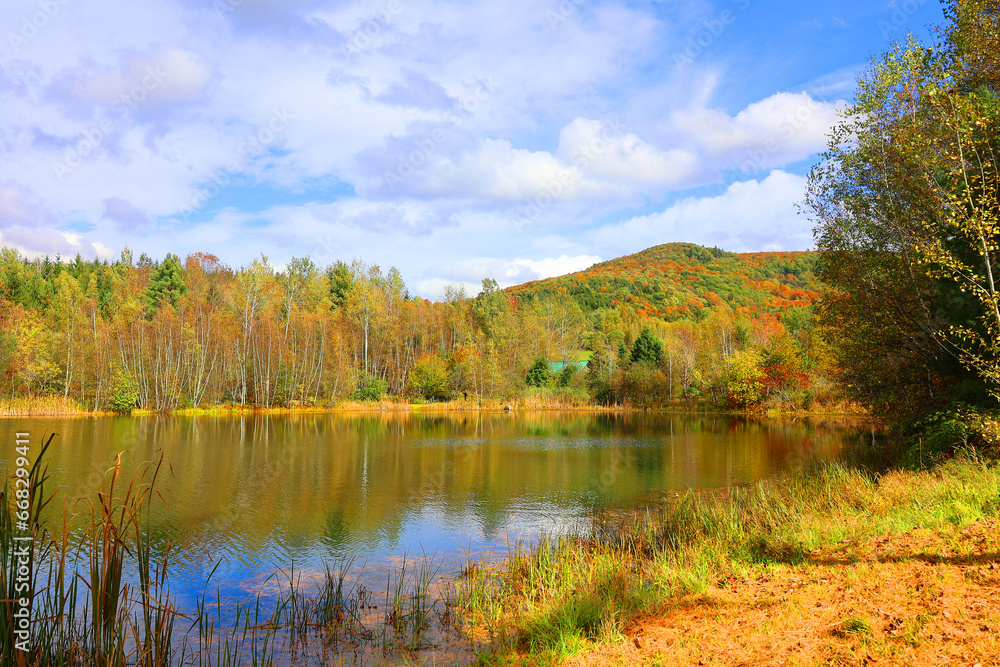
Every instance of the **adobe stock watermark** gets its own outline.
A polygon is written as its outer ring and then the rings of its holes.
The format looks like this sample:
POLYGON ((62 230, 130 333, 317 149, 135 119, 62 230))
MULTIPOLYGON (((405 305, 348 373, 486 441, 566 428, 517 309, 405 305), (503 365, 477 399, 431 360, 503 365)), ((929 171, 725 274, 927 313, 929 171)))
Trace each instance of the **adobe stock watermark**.
POLYGON ((30 439, 30 432, 17 432, 15 441, 16 467, 12 481, 14 501, 14 528, 12 537, 12 550, 8 561, 11 565, 11 571, 6 573, 12 580, 8 585, 15 595, 8 601, 9 626, 13 631, 16 651, 29 652, 31 641, 32 602, 34 574, 32 568, 34 549, 34 540, 31 522, 32 490, 30 472, 31 463, 29 459, 30 439))
MULTIPOLYGON (((692 30, 682 48, 674 52, 672 59, 677 69, 682 69, 692 64, 712 46, 733 23, 737 22, 738 14, 727 8, 704 20, 692 30)), ((747 10, 751 4, 751 0, 731 0, 731 4, 741 12, 747 10)))
POLYGON ((542 192, 525 201, 524 205, 517 207, 511 215, 515 229, 521 231, 525 225, 537 221, 544 211, 565 195, 568 189, 574 184, 582 180, 597 159, 607 152, 612 142, 624 136, 627 130, 627 120, 615 117, 603 121, 600 131, 589 143, 578 148, 571 158, 575 169, 566 168, 555 177, 542 185, 542 192))
POLYGON ((332 234, 328 234, 319 239, 314 247, 313 259, 318 266, 323 267, 332 264, 341 249, 341 244, 336 236, 332 234))
POLYGON ((210 182, 197 193, 183 210, 182 217, 185 221, 189 220, 191 214, 232 184, 235 178, 246 166, 250 161, 262 154, 288 129, 296 116, 285 107, 273 109, 270 120, 246 135, 237 148, 233 157, 212 175, 210 182))
POLYGON ((244 0, 214 0, 213 7, 220 18, 224 18, 236 9, 243 4, 244 0))
POLYGON ((888 3, 888 8, 892 10, 889 20, 881 19, 878 23, 878 27, 884 39, 890 40, 893 34, 903 30, 904 26, 910 22, 922 6, 926 4, 928 0, 893 0, 888 3))
POLYGON ((462 97, 452 110, 448 111, 443 118, 451 124, 450 128, 435 127, 428 136, 415 142, 413 150, 401 157, 395 170, 384 172, 384 181, 391 191, 395 192, 397 187, 424 167, 446 142, 454 132, 461 128, 464 124, 501 85, 488 75, 478 79, 478 84, 472 92, 462 97))
POLYGON ((548 9, 546 13, 546 18, 551 29, 555 29, 574 15, 586 4, 585 0, 562 0, 555 9, 548 9))
POLYGON ((23 17, 21 23, 20 30, 16 32, 10 31, 7 36, 9 44, 15 55, 19 54, 21 48, 27 45, 40 34, 61 11, 73 1, 71 0, 38 0, 37 4, 38 10, 23 17))
POLYGON ((782 150, 786 140, 791 138, 796 132, 800 131, 821 107, 821 103, 810 100, 810 103, 801 104, 793 111, 786 114, 776 126, 776 132, 766 138, 760 148, 746 149, 745 158, 739 167, 741 172, 748 173, 759 171, 768 167, 770 159, 782 150))
POLYGON ((60 182, 81 165, 89 156, 100 148, 108 137, 129 120, 135 111, 168 77, 168 71, 161 65, 151 65, 146 68, 142 79, 128 91, 122 94, 112 105, 112 111, 116 113, 116 117, 106 117, 100 120, 97 125, 84 131, 83 138, 66 150, 62 160, 54 160, 52 164, 53 172, 60 182))
POLYGON ((357 56, 372 46, 377 38, 386 30, 397 16, 402 13, 403 5, 399 0, 390 0, 386 6, 365 22, 350 35, 346 43, 342 48, 342 56, 347 57, 357 56))

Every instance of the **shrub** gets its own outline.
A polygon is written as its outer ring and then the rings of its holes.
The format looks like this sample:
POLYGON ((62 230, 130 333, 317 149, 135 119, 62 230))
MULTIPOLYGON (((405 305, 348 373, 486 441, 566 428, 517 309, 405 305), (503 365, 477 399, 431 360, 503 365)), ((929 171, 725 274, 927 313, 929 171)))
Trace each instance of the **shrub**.
POLYGON ((413 393, 426 400, 447 400, 449 396, 449 380, 447 364, 438 355, 431 355, 416 362, 410 374, 408 382, 413 393))
POLYGON ((113 411, 119 413, 128 414, 138 405, 139 397, 139 389, 136 381, 125 374, 119 371, 116 375, 114 383, 114 389, 109 400, 109 408, 113 411))
POLYGON ((350 399, 358 401, 378 401, 388 391, 388 382, 372 375, 362 372, 358 377, 355 390, 350 395, 350 399))

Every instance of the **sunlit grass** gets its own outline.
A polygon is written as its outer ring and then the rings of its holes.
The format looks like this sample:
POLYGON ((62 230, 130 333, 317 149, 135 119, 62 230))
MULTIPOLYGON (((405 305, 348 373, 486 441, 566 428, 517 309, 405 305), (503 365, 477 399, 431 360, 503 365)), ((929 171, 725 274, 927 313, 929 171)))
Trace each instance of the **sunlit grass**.
MULTIPOLYGON (((620 640, 627 625, 639 615, 654 613, 680 596, 703 592, 728 577, 743 578, 752 568, 806 564, 814 551, 844 543, 903 533, 916 528, 932 529, 966 525, 984 517, 995 517, 1000 509, 1000 467, 969 456, 960 457, 925 471, 894 471, 879 475, 834 463, 788 478, 764 481, 717 492, 687 492, 671 503, 639 512, 597 515, 587 534, 546 538, 530 548, 515 544, 501 569, 470 563, 457 603, 469 626, 487 634, 497 651, 524 651, 538 660, 554 660, 574 653, 595 642, 620 640)), ((864 637, 864 620, 857 620, 843 631, 864 637)))
POLYGON ((74 400, 60 396, 37 396, 33 397, 26 397, 0 398, 0 417, 19 416, 55 416, 88 414, 87 410, 74 400))

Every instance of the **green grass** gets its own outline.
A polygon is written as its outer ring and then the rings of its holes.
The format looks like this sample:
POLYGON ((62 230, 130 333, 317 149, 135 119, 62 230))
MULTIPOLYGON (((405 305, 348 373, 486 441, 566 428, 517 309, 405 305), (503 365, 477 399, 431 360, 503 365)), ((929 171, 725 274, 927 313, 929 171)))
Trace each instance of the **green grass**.
MULTIPOLYGON (((636 513, 596 515, 587 534, 546 538, 530 549, 514 544, 505 565, 470 563, 457 603, 471 631, 485 632, 495 651, 525 651, 535 660, 555 660, 577 652, 592 642, 618 640, 631 620, 643 613, 654 613, 681 595, 701 592, 731 576, 742 577, 753 567, 805 564, 814 550, 836 546, 846 540, 854 541, 905 532, 916 527, 933 529, 948 525, 965 525, 981 517, 996 516, 1000 507, 1000 467, 967 454, 924 471, 892 471, 880 475, 835 463, 788 478, 770 480, 717 492, 688 492, 670 504, 636 513)), ((863 620, 857 620, 843 631, 865 636, 863 620)))

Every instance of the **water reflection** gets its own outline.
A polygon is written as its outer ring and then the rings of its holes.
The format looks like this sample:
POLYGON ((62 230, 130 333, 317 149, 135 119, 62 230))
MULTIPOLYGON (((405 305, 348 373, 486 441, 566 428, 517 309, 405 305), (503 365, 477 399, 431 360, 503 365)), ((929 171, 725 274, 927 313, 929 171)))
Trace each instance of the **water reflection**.
MULTIPOLYGON (((65 498, 94 496, 117 453, 122 452, 127 474, 162 450, 165 464, 158 484, 164 498, 155 512, 153 527, 162 543, 173 542, 174 576, 203 581, 218 560, 225 560, 216 577, 235 586, 288 563, 309 567, 350 555, 375 563, 403 553, 458 553, 465 549, 502 548, 506 536, 529 537, 576 522, 591 508, 640 504, 649 494, 692 487, 718 487, 750 481, 840 455, 845 445, 863 436, 857 429, 827 421, 761 421, 719 416, 644 414, 547 413, 430 415, 279 415, 275 416, 24 419, 0 421, 4 442, 13 442, 15 430, 30 430, 36 443, 44 432, 55 431, 50 469, 65 498)), ((11 470, 11 447, 0 452, 0 464, 11 470)))

